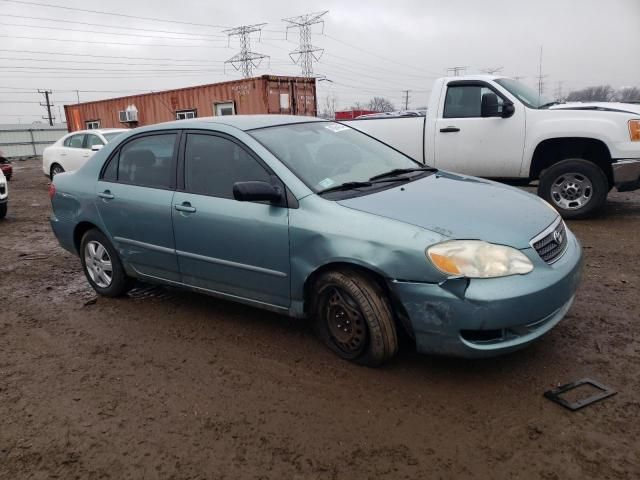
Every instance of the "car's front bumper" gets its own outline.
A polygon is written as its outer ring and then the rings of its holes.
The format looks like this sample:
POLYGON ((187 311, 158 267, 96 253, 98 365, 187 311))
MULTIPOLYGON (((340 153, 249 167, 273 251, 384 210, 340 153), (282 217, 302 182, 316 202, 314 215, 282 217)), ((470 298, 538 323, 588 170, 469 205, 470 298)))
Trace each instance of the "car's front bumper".
MULTIPOLYGON (((450 280, 442 284, 436 284, 390 281, 389 285, 396 300, 400 302, 405 311, 414 334, 419 352, 472 358, 494 356, 522 348, 552 329, 564 316, 570 308, 581 276, 582 258, 581 248, 576 238, 569 232, 567 250, 560 259, 551 265, 544 264, 538 256, 535 263, 536 267, 530 274, 490 279, 466 279, 450 280)), ((532 249, 522 251, 533 260, 538 254, 532 249)))
POLYGON ((619 159, 612 163, 612 167, 614 184, 620 192, 630 191, 640 189, 640 159, 619 159))

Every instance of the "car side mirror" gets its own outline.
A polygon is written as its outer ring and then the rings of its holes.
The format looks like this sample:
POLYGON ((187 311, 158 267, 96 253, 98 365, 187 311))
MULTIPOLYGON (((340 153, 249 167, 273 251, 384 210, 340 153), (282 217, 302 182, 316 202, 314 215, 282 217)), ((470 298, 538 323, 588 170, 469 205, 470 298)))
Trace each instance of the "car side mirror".
POLYGON ((500 106, 498 101, 498 97, 495 93, 491 92, 487 92, 482 95, 481 102, 481 117, 493 117, 502 116, 502 113, 500 111, 500 106))
POLYGON ((103 145, 98 145, 96 144, 91 146, 91 150, 95 152, 100 150, 105 146, 103 145))
POLYGON ((277 202, 282 200, 283 196, 281 189, 267 182, 259 181, 247 181, 245 182, 236 182, 233 186, 233 194, 235 199, 239 201, 262 201, 277 202))

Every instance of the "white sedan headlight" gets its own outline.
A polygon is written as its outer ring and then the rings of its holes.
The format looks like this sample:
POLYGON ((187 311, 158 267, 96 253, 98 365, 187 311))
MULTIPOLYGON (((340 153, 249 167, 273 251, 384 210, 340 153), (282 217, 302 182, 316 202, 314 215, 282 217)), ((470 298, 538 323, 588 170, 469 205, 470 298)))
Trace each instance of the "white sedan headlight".
POLYGON ((510 247, 474 240, 453 240, 431 246, 426 251, 426 255, 435 266, 442 272, 451 276, 461 276, 471 278, 489 278, 530 273, 533 269, 533 264, 523 253, 516 249, 510 247))

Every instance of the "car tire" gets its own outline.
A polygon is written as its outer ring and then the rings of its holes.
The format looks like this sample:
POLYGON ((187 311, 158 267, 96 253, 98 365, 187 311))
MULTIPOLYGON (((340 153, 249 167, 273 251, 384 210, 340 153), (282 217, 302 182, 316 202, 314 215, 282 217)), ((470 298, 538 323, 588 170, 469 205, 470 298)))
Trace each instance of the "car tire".
POLYGON ((0 220, 5 218, 7 214, 8 208, 8 202, 4 202, 6 203, 0 204, 0 220))
POLYGON ((55 163, 51 166, 50 171, 50 178, 52 179, 58 174, 63 173, 65 172, 64 168, 60 165, 56 163, 55 163))
POLYGON ((398 348, 398 338, 392 309, 386 294, 378 284, 367 276, 354 270, 340 270, 325 273, 315 282, 313 294, 314 301, 312 309, 317 335, 329 348, 341 358, 371 367, 378 366, 396 355, 398 348))
POLYGON ((83 270, 87 279, 95 291, 99 294, 106 297, 116 297, 125 294, 131 287, 132 283, 132 279, 127 276, 117 253, 115 249, 105 235, 96 229, 91 229, 85 233, 81 241, 80 256, 83 270))
POLYGON ((587 218, 603 206, 610 188, 605 173, 595 163, 582 159, 565 159, 555 164, 543 171, 539 181, 538 194, 556 209, 564 219, 569 219, 587 218))

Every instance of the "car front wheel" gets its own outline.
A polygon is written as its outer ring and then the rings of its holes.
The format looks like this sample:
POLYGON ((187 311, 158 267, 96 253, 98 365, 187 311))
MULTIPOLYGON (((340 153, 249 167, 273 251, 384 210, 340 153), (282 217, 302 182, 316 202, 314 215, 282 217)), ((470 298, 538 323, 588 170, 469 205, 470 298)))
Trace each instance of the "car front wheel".
POLYGON ((605 203, 609 188, 608 181, 602 169, 592 162, 581 159, 566 159, 551 166, 542 173, 539 183, 538 194, 549 203, 565 218, 585 218, 591 215, 605 203))
POLYGON ((325 344, 340 357, 367 366, 377 366, 392 358, 398 351, 398 340, 393 312, 385 292, 367 276, 359 272, 348 270, 326 272, 320 277, 315 284, 313 314, 318 335, 325 344))
POLYGON ((83 269, 88 281, 97 293, 103 296, 110 297, 116 297, 122 295, 130 289, 131 280, 126 274, 116 251, 109 241, 102 233, 95 229, 91 229, 82 238, 80 255, 83 269))

